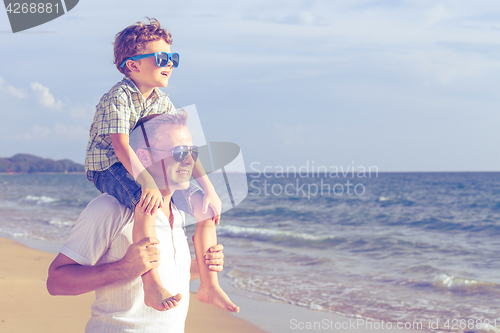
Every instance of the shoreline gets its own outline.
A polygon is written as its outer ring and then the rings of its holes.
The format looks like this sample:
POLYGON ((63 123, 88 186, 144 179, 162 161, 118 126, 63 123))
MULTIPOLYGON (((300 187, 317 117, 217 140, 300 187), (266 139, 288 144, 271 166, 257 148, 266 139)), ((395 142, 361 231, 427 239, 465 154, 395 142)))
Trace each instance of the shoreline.
MULTIPOLYGON (((0 328, 10 328, 6 331, 66 332, 68 325, 82 328, 74 331, 83 331, 86 322, 90 317, 90 306, 94 299, 93 293, 76 296, 50 296, 45 287, 48 267, 62 244, 37 240, 11 237, 0 232, 0 249, 4 255, 0 261, 0 289, 6 297, 0 301, 0 328), (29 324, 23 319, 30 316, 36 310, 36 329, 19 329, 29 324), (28 297, 33 301, 30 307, 24 307, 21 302, 28 297), (13 268, 9 268, 9 261, 14 263, 13 268), (45 304, 40 311, 38 304, 45 304), (30 267, 33 263, 37 264, 35 268, 30 267), (60 321, 61 316, 66 320, 60 321), (23 287, 19 288, 22 282, 23 287)), ((232 279, 225 276, 232 269, 226 267, 223 274, 219 274, 219 281, 222 288, 241 309, 240 314, 232 314, 218 309, 212 306, 198 302, 194 293, 199 285, 199 280, 192 281, 190 287, 192 294, 186 326, 186 333, 211 332, 207 327, 214 328, 213 332, 227 333, 232 332, 280 333, 300 331, 307 332, 340 332, 344 333, 373 332, 381 333, 398 332, 417 333, 432 332, 428 330, 398 329, 394 327, 390 329, 376 328, 378 321, 373 321, 373 330, 358 326, 360 318, 346 317, 333 313, 308 309, 297 305, 287 304, 259 294, 237 289, 231 285, 232 279)))
MULTIPOLYGON (((83 332, 86 324, 91 315, 90 307, 95 298, 93 292, 75 296, 51 296, 46 289, 46 282, 48 267, 57 254, 37 250, 10 239, 0 237, 0 251, 2 255, 0 259, 0 291, 2 295, 0 303, 0 332, 31 332, 50 333, 83 332)), ((193 293, 190 302, 185 332, 190 333, 204 332, 209 333, 255 332, 260 333, 268 333, 253 324, 212 306, 199 302, 193 293)))
MULTIPOLYGON (((222 288, 236 305, 240 306, 241 310, 238 315, 243 319, 253 323, 265 331, 275 333, 302 332, 326 332, 349 333, 404 333, 413 333, 436 332, 424 329, 419 330, 415 329, 397 329, 394 322, 392 329, 387 329, 387 322, 384 326, 380 326, 381 322, 352 317, 345 317, 334 313, 310 309, 305 307, 292 304, 285 303, 267 296, 261 295, 246 291, 237 289, 231 285, 231 279, 224 276, 219 278, 219 282, 222 288), (372 329, 366 327, 372 325, 372 329)), ((192 291, 196 290, 198 286, 192 283, 192 291)))

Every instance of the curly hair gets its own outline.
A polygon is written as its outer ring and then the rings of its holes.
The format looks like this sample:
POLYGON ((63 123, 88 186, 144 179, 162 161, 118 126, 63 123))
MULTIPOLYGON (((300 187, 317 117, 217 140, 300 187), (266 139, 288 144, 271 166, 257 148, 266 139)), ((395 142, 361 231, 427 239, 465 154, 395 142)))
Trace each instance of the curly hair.
POLYGON ((147 18, 149 21, 149 25, 138 21, 136 25, 132 25, 119 32, 115 37, 114 48, 114 64, 120 72, 126 75, 131 71, 125 65, 122 69, 120 66, 124 60, 142 53, 149 42, 157 41, 163 39, 168 45, 172 44, 173 40, 171 33, 167 30, 162 28, 158 20, 154 18, 147 18))

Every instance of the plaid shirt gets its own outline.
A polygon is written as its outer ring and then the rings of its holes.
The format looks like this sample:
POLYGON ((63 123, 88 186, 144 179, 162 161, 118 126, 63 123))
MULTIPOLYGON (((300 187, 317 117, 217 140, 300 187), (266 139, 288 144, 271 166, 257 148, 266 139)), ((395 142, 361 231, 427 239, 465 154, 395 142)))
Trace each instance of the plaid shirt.
POLYGON ((166 113, 176 114, 176 110, 168 96, 156 87, 147 102, 133 81, 129 77, 124 77, 124 79, 116 84, 111 90, 102 97, 97 106, 96 112, 90 130, 90 137, 86 152, 85 167, 86 170, 101 171, 105 170, 115 163, 119 161, 112 146, 111 134, 116 133, 121 133, 129 135, 139 119, 151 114, 166 113))

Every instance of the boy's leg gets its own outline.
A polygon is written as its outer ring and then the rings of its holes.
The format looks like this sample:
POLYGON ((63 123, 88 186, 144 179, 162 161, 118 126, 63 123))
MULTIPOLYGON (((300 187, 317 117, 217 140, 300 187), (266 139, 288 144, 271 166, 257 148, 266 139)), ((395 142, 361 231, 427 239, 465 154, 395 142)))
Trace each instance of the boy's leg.
MULTIPOLYGON (((105 192, 113 196, 129 209, 134 210, 134 222, 132 236, 134 244, 147 237, 152 237, 156 238, 156 222, 157 214, 151 215, 143 213, 141 208, 138 204, 140 200, 142 192, 141 187, 129 173, 121 163, 116 163, 105 171, 99 173, 94 182, 96 186, 101 192, 105 192)), ((182 296, 178 294, 174 296, 169 293, 162 285, 157 269, 153 269, 142 275, 145 297, 145 304, 160 311, 167 310, 176 306, 182 296)))
MULTIPOLYGON (((175 307, 182 298, 182 294, 173 295, 166 289, 163 286, 157 269, 155 268, 145 273, 141 276, 144 286, 145 304, 148 306, 160 311, 167 310, 175 307)), ((152 237, 156 238, 156 222, 157 214, 151 215, 143 213, 141 205, 136 205, 134 212, 134 222, 132 234, 133 242, 136 243, 147 237, 152 237)))
POLYGON ((218 280, 217 272, 209 270, 208 266, 205 262, 205 256, 209 248, 217 244, 217 239, 215 225, 212 219, 210 208, 206 214, 202 214, 202 205, 203 199, 200 192, 196 192, 191 197, 191 202, 197 223, 194 236, 194 247, 200 275, 200 287, 197 293, 197 299, 205 303, 209 303, 227 311, 235 312, 239 312, 239 308, 233 303, 219 285, 218 280))

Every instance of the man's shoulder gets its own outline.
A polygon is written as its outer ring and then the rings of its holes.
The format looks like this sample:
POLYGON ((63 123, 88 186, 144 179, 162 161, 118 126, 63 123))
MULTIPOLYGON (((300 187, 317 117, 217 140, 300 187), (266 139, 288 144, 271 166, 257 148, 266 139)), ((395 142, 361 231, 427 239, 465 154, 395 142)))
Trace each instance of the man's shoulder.
POLYGON ((104 193, 90 201, 88 205, 96 208, 101 206, 118 208, 120 206, 120 202, 114 197, 106 193, 104 193))
POLYGON ((122 219, 126 219, 130 218, 133 213, 127 208, 123 205, 114 197, 105 193, 95 198, 89 203, 85 209, 85 211, 95 212, 104 215, 117 215, 122 217, 122 219))
POLYGON ((81 229, 88 230, 86 232, 101 234, 107 234, 114 235, 126 225, 134 222, 134 215, 132 211, 120 203, 117 199, 110 195, 106 194, 102 194, 91 201, 80 215, 74 229, 81 229), (90 227, 92 231, 88 231, 90 227))
POLYGON ((130 210, 120 204, 116 198, 106 194, 102 194, 90 202, 80 215, 77 222, 73 228, 70 235, 61 248, 60 252, 82 265, 95 265, 108 249, 111 244, 125 227, 133 222, 133 215, 130 210))

